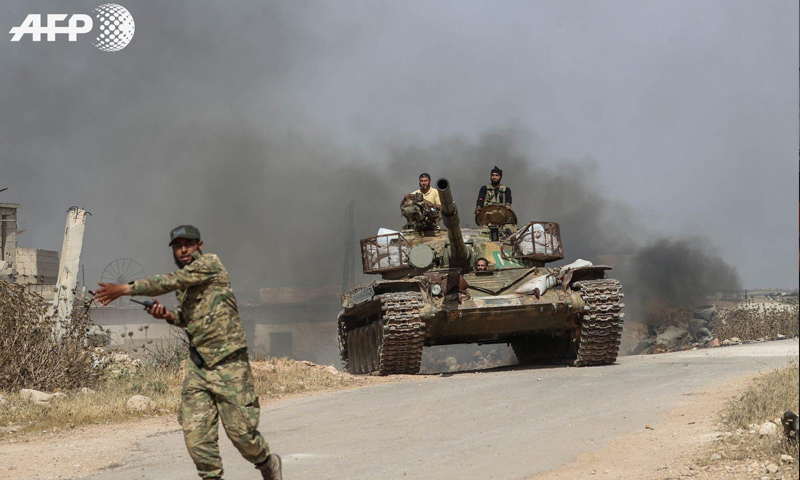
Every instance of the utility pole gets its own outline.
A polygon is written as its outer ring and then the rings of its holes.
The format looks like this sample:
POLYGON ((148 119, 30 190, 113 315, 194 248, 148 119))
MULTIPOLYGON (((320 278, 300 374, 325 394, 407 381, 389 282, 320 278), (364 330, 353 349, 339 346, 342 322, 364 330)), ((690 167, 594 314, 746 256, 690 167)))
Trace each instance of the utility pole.
POLYGON ((58 320, 58 327, 57 336, 61 336, 63 332, 63 325, 67 323, 72 313, 74 298, 74 291, 77 286, 81 252, 87 212, 83 209, 76 207, 72 207, 67 212, 67 221, 63 241, 56 288, 53 300, 52 309, 58 320))

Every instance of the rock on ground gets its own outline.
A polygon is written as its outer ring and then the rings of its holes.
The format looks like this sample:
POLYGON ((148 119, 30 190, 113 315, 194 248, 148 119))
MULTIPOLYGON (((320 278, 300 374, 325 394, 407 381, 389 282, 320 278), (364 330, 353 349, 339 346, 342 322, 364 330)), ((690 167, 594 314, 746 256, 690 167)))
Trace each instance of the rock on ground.
POLYGON ((771 422, 766 422, 760 426, 758 432, 760 436, 776 435, 779 431, 778 427, 775 423, 771 422))
POLYGON ((32 389, 21 389, 19 393, 21 398, 28 400, 40 405, 49 404, 50 399, 54 396, 47 393, 32 389))
POLYGON ((666 330, 657 336, 655 344, 660 345, 672 350, 677 350, 688 341, 689 336, 689 332, 686 328, 670 325, 666 330))
POLYGON ((156 408, 156 404, 153 400, 148 397, 141 395, 134 395, 127 400, 126 405, 126 409, 139 412, 151 412, 156 408))

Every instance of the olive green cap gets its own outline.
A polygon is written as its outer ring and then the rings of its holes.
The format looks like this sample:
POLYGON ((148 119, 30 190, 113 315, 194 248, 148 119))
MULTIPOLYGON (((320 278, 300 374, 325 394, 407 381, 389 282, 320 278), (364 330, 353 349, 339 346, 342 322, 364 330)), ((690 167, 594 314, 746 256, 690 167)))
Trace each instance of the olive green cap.
POLYGON ((181 225, 171 230, 170 235, 170 241, 169 245, 171 246, 177 238, 181 238, 198 240, 201 240, 199 229, 192 225, 181 225))

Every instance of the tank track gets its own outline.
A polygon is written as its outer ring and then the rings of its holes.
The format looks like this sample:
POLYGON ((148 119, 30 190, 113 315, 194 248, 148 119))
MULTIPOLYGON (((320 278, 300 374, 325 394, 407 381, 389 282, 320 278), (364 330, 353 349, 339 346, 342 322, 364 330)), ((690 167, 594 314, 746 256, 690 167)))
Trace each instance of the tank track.
POLYGON ((424 344, 424 336, 425 324, 420 318, 419 310, 425 305, 422 294, 418 292, 396 292, 381 295, 382 306, 383 340, 379 353, 380 359, 379 375, 394 374, 415 374, 419 372, 424 344))
POLYGON ((585 304, 581 322, 580 335, 575 366, 603 365, 612 364, 616 361, 621 340, 623 325, 622 319, 624 315, 621 310, 625 305, 620 301, 624 296, 621 292, 621 284, 616 280, 610 279, 576 281, 572 285, 574 289, 580 292, 585 304))
POLYGON ((420 292, 395 292, 380 295, 376 297, 381 303, 381 315, 380 320, 355 328, 348 332, 342 331, 340 325, 340 351, 343 367, 350 373, 359 374, 376 373, 380 375, 399 374, 415 374, 419 372, 423 349, 425 324, 420 318, 419 312, 425 302, 420 292))

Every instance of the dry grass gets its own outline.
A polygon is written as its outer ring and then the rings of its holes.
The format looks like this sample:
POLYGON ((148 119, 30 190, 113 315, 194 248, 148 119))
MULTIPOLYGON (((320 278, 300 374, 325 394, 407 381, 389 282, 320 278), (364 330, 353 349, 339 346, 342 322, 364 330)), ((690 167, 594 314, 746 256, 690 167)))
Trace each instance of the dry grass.
POLYGON ((712 323, 714 335, 722 340, 737 337, 743 341, 765 339, 775 339, 780 334, 788 337, 797 336, 800 331, 800 324, 798 320, 798 306, 783 304, 765 304, 761 303, 744 308, 727 309, 720 311, 714 319, 712 323))
MULTIPOLYGON (((781 466, 781 474, 789 478, 798 478, 798 443, 786 441, 783 436, 783 428, 779 426, 779 435, 759 436, 758 431, 760 424, 780 418, 786 410, 798 411, 800 407, 800 369, 797 362, 756 379, 746 391, 730 401, 722 420, 723 430, 714 449, 721 457, 721 462, 741 462, 763 464, 773 463, 781 466), (781 464, 781 455, 791 455, 795 460, 791 465, 781 464)), ((710 460, 704 460, 701 464, 708 464, 710 460)))
MULTIPOLYGON (((37 405, 21 398, 16 393, 0 392, 5 398, 6 402, 0 410, 0 440, 38 433, 64 431, 81 425, 124 422, 135 418, 176 413, 180 402, 182 372, 181 368, 157 367, 144 362, 140 368, 134 371, 126 369, 108 378, 96 388, 95 393, 83 394, 76 390, 67 391, 67 398, 52 399, 47 406, 37 405), (140 413, 128 411, 125 406, 128 397, 139 394, 150 397, 158 406, 153 413, 140 413)), ((287 359, 269 359, 252 362, 257 392, 263 401, 291 395, 337 389, 351 388, 381 380, 372 377, 356 376, 340 373, 306 362, 299 362, 287 359)))

